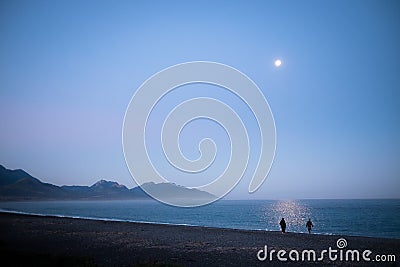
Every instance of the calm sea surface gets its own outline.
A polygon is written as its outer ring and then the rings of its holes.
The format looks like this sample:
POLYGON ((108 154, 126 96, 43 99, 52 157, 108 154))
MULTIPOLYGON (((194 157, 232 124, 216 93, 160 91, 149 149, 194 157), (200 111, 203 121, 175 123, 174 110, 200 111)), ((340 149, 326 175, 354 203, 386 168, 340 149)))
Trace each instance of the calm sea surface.
POLYGON ((153 201, 131 200, 133 201, 68 201, 24 202, 0 202, 0 210, 46 215, 51 215, 97 219, 115 220, 205 226, 228 228, 279 231, 279 222, 282 217, 287 221, 287 232, 306 232, 305 224, 310 217, 314 224, 313 232, 320 234, 336 234, 395 238, 400 238, 400 200, 298 200, 284 201, 262 200, 222 200, 204 207, 188 208, 178 208, 169 206, 153 201))

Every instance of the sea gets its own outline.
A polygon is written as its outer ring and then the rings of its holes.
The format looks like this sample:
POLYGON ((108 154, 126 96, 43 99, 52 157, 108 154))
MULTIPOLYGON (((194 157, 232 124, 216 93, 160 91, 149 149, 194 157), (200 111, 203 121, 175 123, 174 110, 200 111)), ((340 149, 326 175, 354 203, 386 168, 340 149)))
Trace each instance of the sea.
POLYGON ((192 208, 182 208, 169 206, 152 200, 106 201, 48 201, 26 202, 0 202, 0 211, 26 214, 47 215, 98 220, 122 221, 211 227, 268 231, 280 231, 279 222, 284 217, 287 224, 287 232, 303 233, 307 232, 305 225, 310 217, 314 225, 312 233, 316 234, 361 236, 391 238, 400 239, 400 199, 394 200, 374 200, 221 200, 205 206, 192 208))

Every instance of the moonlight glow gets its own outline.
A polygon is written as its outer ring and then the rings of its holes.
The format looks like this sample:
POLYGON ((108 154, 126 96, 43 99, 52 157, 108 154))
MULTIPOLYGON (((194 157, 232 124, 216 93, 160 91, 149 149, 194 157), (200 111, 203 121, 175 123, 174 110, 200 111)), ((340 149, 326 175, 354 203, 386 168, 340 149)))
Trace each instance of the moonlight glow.
POLYGON ((282 61, 280 59, 276 59, 278 60, 275 60, 274 64, 276 67, 280 67, 282 65, 282 61))

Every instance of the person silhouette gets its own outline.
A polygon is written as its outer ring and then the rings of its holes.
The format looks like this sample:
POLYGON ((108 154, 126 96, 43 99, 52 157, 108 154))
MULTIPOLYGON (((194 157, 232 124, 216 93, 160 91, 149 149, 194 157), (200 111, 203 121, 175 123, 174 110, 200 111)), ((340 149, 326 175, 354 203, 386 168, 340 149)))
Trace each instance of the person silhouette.
POLYGON ((308 233, 311 234, 311 229, 313 226, 313 224, 310 218, 309 219, 306 224, 307 230, 308 228, 308 233))
POLYGON ((280 224, 282 233, 284 234, 286 230, 286 223, 284 219, 285 218, 282 218, 279 224, 280 224))

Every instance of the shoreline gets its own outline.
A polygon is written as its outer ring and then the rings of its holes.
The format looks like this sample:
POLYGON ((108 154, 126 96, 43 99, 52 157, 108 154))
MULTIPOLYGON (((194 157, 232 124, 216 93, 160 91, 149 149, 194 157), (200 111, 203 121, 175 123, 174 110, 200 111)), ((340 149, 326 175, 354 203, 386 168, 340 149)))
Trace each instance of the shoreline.
MULTIPOLYGON (((0 208, 0 214, 14 214, 19 215, 34 216, 46 218, 60 218, 84 220, 93 221, 116 222, 131 223, 144 224, 157 225, 161 226, 166 225, 177 226, 190 227, 207 228, 211 229, 232 230, 246 231, 255 232, 280 233, 280 231, 267 230, 261 229, 253 229, 235 228, 219 227, 199 225, 173 223, 154 222, 144 221, 127 220, 111 218, 102 218, 90 217, 78 216, 58 215, 54 214, 52 215, 48 214, 44 214, 25 212, 10 210, 5 210, 0 208)), ((312 235, 331 236, 341 236, 354 237, 373 238, 393 240, 400 240, 400 238, 377 237, 373 236, 359 235, 337 234, 333 233, 324 233, 312 232, 312 235)), ((286 231, 287 233, 308 235, 308 232, 302 232, 286 231)))
MULTIPOLYGON (((275 259, 271 261, 258 261, 257 252, 267 246, 271 250, 304 250, 312 249, 319 252, 329 247, 336 248, 336 243, 339 238, 345 238, 349 249, 370 250, 377 254, 395 255, 396 262, 390 262, 387 266, 392 266, 400 261, 400 240, 396 239, 333 235, 323 235, 295 233, 282 234, 273 231, 248 230, 194 226, 108 221, 47 216, 26 215, 0 212, 0 247, 1 257, 8 260, 17 261, 15 265, 29 265, 34 262, 40 265, 63 265, 98 266, 266 266, 279 266, 283 263, 275 259), (24 259, 30 259, 26 262, 18 262, 24 259)), ((337 264, 347 266, 371 266, 372 262, 331 262, 327 258, 318 263, 329 264, 337 264)), ((284 264, 294 266, 315 265, 316 262, 289 261, 284 264)))

